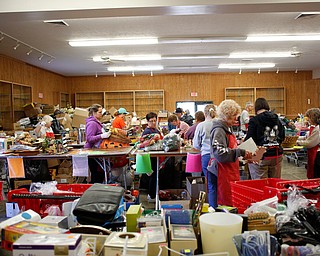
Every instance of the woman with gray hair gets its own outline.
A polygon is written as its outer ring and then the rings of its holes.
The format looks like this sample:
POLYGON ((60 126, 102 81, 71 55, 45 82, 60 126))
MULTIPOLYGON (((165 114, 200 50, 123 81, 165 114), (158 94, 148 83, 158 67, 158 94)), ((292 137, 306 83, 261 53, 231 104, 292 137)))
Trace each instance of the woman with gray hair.
POLYGON ((213 124, 210 141, 211 145, 211 158, 208 167, 208 171, 212 173, 218 177, 218 196, 217 200, 219 205, 225 205, 232 206, 231 182, 240 180, 239 163, 238 159, 241 155, 245 159, 252 159, 252 153, 243 149, 237 148, 237 141, 235 135, 232 133, 231 128, 237 121, 237 119, 241 112, 240 106, 233 100, 223 100, 217 108, 217 119, 213 120, 213 124))

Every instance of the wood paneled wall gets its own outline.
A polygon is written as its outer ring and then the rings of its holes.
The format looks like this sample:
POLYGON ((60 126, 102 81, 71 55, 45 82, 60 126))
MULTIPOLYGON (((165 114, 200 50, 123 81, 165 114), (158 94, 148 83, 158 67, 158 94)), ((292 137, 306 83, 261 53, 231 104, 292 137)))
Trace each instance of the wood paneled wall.
POLYGON ((89 77, 71 77, 67 79, 72 91, 92 91, 125 90, 144 90, 163 89, 165 92, 165 108, 170 111, 174 111, 176 101, 196 101, 213 100, 214 104, 219 104, 224 99, 225 87, 282 87, 286 88, 286 101, 287 115, 294 116, 298 113, 304 113, 308 108, 315 107, 319 107, 320 80, 313 80, 311 71, 309 72, 280 72, 277 74, 274 72, 261 72, 261 74, 250 72, 243 72, 241 75, 237 73, 177 74, 161 75, 155 75, 152 77, 149 75, 123 76, 120 75, 115 77, 111 76, 89 77), (197 92, 198 96, 193 98, 190 94, 192 92, 197 92), (310 104, 307 103, 310 98, 310 104))
POLYGON ((286 102, 287 114, 294 116, 298 113, 304 113, 308 108, 320 106, 320 80, 312 80, 312 71, 303 71, 297 73, 291 72, 263 72, 259 74, 256 72, 242 72, 242 74, 234 73, 209 73, 153 75, 155 76, 137 74, 134 77, 121 75, 115 76, 96 76, 65 77, 27 64, 5 56, 0 55, 0 80, 33 86, 33 101, 49 104, 58 104, 60 100, 59 95, 60 92, 69 92, 74 100, 74 92, 95 91, 132 90, 148 90, 163 89, 165 93, 165 108, 170 111, 174 111, 176 101, 196 101, 213 100, 215 104, 219 104, 224 98, 224 92, 226 87, 286 87, 286 102), (190 94, 192 92, 197 92, 198 96, 193 98, 190 94), (38 98, 39 92, 43 93, 44 97, 41 99, 38 98), (310 98, 310 104, 307 103, 310 98))
POLYGON ((67 83, 67 79, 63 76, 38 68, 17 60, 4 56, 0 55, 0 80, 11 82, 24 85, 28 85, 32 87, 33 95, 33 101, 36 102, 46 104, 58 104, 60 101, 60 91, 65 91, 67 83), (39 98, 39 93, 43 93, 43 98, 39 98))

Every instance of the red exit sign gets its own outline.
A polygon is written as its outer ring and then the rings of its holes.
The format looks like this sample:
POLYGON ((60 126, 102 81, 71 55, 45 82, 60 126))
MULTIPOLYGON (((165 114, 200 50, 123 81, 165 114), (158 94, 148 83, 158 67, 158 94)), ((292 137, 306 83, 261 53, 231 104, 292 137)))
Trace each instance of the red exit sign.
POLYGON ((191 92, 191 96, 196 97, 197 96, 197 92, 191 92))

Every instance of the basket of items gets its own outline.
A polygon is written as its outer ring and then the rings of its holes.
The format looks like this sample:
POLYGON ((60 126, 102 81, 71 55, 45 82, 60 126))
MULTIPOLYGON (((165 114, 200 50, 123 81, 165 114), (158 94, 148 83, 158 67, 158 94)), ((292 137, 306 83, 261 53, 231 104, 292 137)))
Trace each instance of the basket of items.
POLYGON ((284 148, 291 148, 295 146, 299 136, 286 136, 284 140, 281 145, 284 148))

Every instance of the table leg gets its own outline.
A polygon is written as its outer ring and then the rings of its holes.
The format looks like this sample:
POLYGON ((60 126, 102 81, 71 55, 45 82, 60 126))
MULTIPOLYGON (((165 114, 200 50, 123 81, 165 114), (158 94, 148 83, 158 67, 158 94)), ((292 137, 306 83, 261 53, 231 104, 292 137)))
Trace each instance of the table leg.
POLYGON ((160 159, 160 157, 157 157, 157 162, 156 173, 157 171, 156 176, 156 196, 155 200, 156 198, 155 202, 156 200, 155 210, 160 210, 159 201, 159 171, 160 163, 159 165, 160 159))

